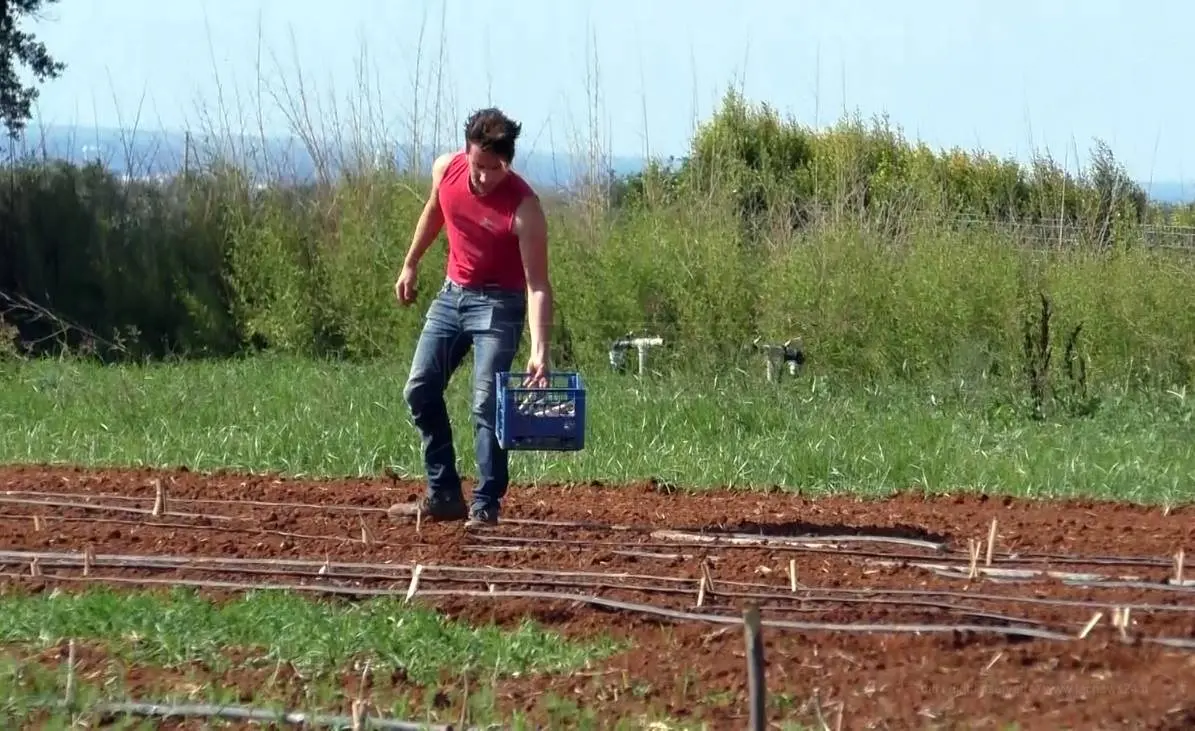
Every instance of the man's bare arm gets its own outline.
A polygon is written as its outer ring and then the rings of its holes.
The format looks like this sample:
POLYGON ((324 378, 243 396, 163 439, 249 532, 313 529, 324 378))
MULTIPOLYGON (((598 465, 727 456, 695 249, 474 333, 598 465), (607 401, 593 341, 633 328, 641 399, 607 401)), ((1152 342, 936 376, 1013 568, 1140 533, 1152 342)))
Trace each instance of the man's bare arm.
POLYGON ((441 179, 452 155, 444 154, 437 158, 433 164, 431 189, 415 228, 412 240, 404 261, 404 267, 416 268, 421 259, 438 235, 444 224, 444 217, 439 203, 438 192, 441 179))
POLYGON ((534 194, 524 200, 516 213, 515 230, 518 237, 524 266, 527 285, 529 322, 531 334, 531 351, 533 356, 546 366, 549 362, 551 333, 553 313, 553 294, 549 276, 547 244, 547 226, 546 217, 540 201, 534 194))

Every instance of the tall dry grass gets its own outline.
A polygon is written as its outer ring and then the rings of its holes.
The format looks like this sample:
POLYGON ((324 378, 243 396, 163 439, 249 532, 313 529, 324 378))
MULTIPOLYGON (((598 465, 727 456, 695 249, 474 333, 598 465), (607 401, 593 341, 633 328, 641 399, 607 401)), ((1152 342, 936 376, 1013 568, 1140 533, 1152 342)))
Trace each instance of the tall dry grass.
MULTIPOLYGON (((811 368, 843 379, 1020 379, 1028 362, 1023 342, 1047 293, 1059 334, 1083 324, 1077 347, 1091 381, 1190 385, 1195 367, 1195 312, 1187 298, 1195 258, 1146 246, 1142 226, 1158 216, 1104 148, 1097 146, 1089 168, 1072 174, 1045 156, 1026 167, 979 152, 937 151, 905 140, 894 125, 845 117, 831 129, 812 130, 730 92, 714 115, 697 123, 689 155, 678 170, 653 163, 641 177, 612 180, 598 124, 601 102, 596 91, 587 95, 590 122, 571 141, 572 159, 584 161, 571 194, 549 196, 553 277, 558 298, 557 361, 583 370, 604 368, 609 342, 628 331, 651 331, 667 339, 655 366, 689 371, 743 368, 751 339, 803 338, 811 368)), ((180 175, 164 180, 121 180, 100 168, 29 158, 12 162, 0 185, 6 268, 0 277, 6 318, 27 342, 60 342, 122 357, 223 356, 262 349, 317 357, 407 359, 421 323, 422 308, 397 308, 391 290, 425 194, 428 154, 403 157, 396 149, 451 149, 467 108, 449 93, 436 61, 420 53, 414 65, 408 120, 387 119, 381 101, 385 94, 362 53, 359 83, 347 101, 319 93, 303 73, 272 83, 263 62, 248 90, 226 86, 189 135, 180 175), (315 174, 296 184, 301 169, 288 152, 270 144, 265 119, 282 114, 315 174)), ((434 247, 421 267, 422 291, 432 291, 443 270, 444 248, 434 247)), ((596 58, 587 84, 600 86, 596 58)))

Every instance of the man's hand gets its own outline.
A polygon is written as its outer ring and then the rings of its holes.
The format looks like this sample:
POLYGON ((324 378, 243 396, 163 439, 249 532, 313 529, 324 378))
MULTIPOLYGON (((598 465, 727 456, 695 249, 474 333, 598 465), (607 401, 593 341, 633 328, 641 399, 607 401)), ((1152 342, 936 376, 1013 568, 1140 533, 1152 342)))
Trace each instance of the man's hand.
POLYGON ((404 265, 395 286, 395 293, 398 300, 401 305, 405 306, 409 305, 415 301, 416 293, 416 286, 417 274, 416 267, 409 265, 404 265))
POLYGON ((548 378, 549 371, 548 358, 542 354, 537 354, 533 352, 529 358, 527 364, 527 376, 523 386, 533 388, 546 388, 548 385, 548 378))

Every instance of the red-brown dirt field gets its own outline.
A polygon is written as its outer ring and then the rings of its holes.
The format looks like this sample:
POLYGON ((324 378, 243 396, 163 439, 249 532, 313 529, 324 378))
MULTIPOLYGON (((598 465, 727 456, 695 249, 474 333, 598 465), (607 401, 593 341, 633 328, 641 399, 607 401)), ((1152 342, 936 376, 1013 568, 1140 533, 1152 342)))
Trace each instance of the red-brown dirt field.
MULTIPOLYGON (((529 616, 569 636, 604 634, 633 641, 635 648, 575 676, 519 678, 498 684, 503 709, 531 708, 546 692, 573 698, 612 719, 651 712, 719 728, 746 728, 748 707, 742 612, 750 601, 762 609, 767 687, 771 721, 824 719, 828 728, 1176 729, 1195 727, 1195 567, 1176 580, 1176 552, 1195 548, 1195 509, 1091 502, 1038 502, 969 494, 930 496, 915 492, 884 499, 812 498, 782 491, 681 493, 655 483, 512 486, 501 525, 480 530, 387 516, 386 506, 415 499, 421 485, 388 478, 319 480, 173 470, 0 466, 0 556, 5 591, 72 590, 98 582, 126 581, 120 586, 228 582, 205 590, 217 598, 248 584, 279 584, 355 594, 406 592, 418 573, 414 600, 466 620, 512 624, 529 616), (1123 606, 1131 606, 1127 627, 1113 626, 1123 606), (154 510, 159 483, 166 499, 162 511, 154 510)), ((160 689, 170 676, 142 667, 131 688, 160 689)))

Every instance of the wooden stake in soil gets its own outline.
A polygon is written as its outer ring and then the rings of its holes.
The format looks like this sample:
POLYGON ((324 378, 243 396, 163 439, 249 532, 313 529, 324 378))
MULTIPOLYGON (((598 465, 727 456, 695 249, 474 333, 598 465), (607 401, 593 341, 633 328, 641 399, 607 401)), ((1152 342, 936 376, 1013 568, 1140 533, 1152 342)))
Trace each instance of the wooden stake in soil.
POLYGON ((359 516, 360 527, 361 531, 361 541, 367 545, 374 543, 375 539, 371 531, 365 522, 363 517, 359 516))
POLYGON ((748 683, 750 722, 749 728, 753 731, 764 731, 766 724, 766 701, 764 648, 761 633, 761 620, 758 606, 752 605, 744 613, 744 621, 746 652, 748 663, 748 683))
POLYGON ((167 500, 165 487, 161 480, 155 478, 153 482, 155 489, 155 500, 152 511, 153 517, 159 517, 167 511, 167 500))
POLYGON ((703 574, 707 587, 708 591, 713 592, 715 591, 711 573, 708 560, 703 560, 701 565, 703 574))
POLYGON ((468 668, 462 672, 462 693, 461 710, 458 719, 458 727, 462 729, 467 728, 469 705, 469 683, 468 668))
POLYGON ((975 579, 978 575, 978 563, 980 544, 976 539, 968 539, 969 559, 970 557, 968 579, 975 579))
POLYGON ((408 602, 412 599, 417 591, 420 576, 424 569, 423 564, 417 564, 412 572, 411 578, 405 598, 405 601, 408 602))
POLYGON ((91 567, 95 559, 93 546, 89 543, 85 548, 83 556, 83 576, 90 576, 91 567))
POLYGON ((1180 548, 1175 555, 1175 584, 1179 586, 1184 586, 1184 561, 1185 555, 1184 550, 1180 548))
POLYGON ((706 589, 706 579, 703 574, 700 578, 697 598, 696 603, 697 607, 703 606, 706 589))
POLYGON ((350 720, 353 731, 361 731, 365 726, 364 722, 367 703, 365 696, 366 692, 366 683, 368 682, 370 667, 370 662, 367 660, 364 665, 357 691, 356 698, 352 701, 351 708, 351 716, 350 720))
POLYGON ((789 564, 790 591, 794 593, 797 591, 797 584, 796 563, 795 559, 790 559, 789 564))
POLYGON ((1097 611, 1092 617, 1084 626, 1077 637, 1084 640, 1091 631, 1102 618, 1102 612, 1097 611))
POLYGON ((990 567, 992 563, 995 542, 997 531, 997 519, 993 518, 990 527, 989 531, 985 561, 985 565, 990 567))
POLYGON ((34 532, 41 532, 43 525, 42 518, 38 515, 34 515, 33 518, 34 532))
POLYGON ((74 639, 70 639, 68 644, 67 673, 65 688, 65 703, 68 709, 73 709, 74 699, 74 668, 76 660, 76 648, 74 639))
POLYGON ((1113 611, 1113 616, 1112 623, 1119 633, 1122 639, 1127 639, 1127 631, 1130 625, 1130 609, 1127 607, 1115 607, 1113 611))

